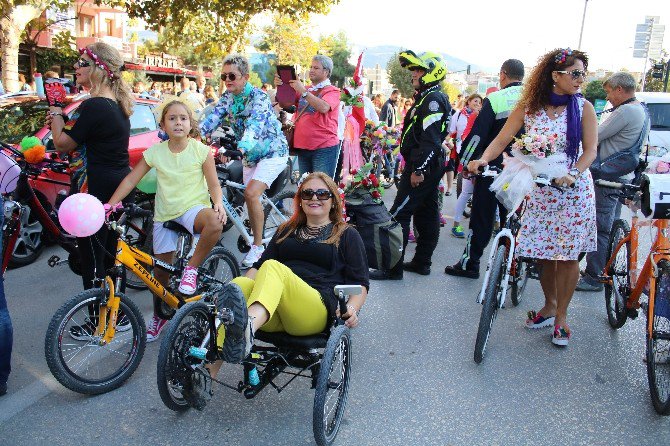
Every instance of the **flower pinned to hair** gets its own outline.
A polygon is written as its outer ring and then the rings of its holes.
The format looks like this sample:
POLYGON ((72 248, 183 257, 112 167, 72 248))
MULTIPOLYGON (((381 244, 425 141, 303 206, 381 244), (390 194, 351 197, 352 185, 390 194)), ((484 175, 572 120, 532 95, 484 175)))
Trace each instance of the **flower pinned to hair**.
POLYGON ((106 72, 111 82, 115 80, 119 78, 119 75, 115 74, 104 61, 100 59, 97 55, 88 48, 84 47, 79 50, 80 55, 86 54, 93 62, 97 66, 106 72))
POLYGON ((554 60, 557 65, 563 64, 568 59, 566 58, 570 56, 574 53, 572 51, 569 47, 564 49, 559 49, 559 51, 555 56, 554 60))
POLYGON ((311 172, 304 172, 299 179, 297 184, 299 188, 305 180, 306 178, 310 173, 311 172))

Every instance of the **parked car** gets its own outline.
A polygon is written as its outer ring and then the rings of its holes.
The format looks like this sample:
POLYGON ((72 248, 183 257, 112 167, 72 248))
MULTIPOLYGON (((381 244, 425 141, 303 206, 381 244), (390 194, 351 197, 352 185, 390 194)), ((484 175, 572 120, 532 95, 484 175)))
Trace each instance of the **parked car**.
MULTIPOLYGON (((23 94, 7 96, 0 98, 0 140, 17 146, 24 136, 37 136, 50 152, 54 151, 51 132, 44 124, 48 107, 46 101, 40 99, 34 94, 23 94)), ((144 150, 161 140, 158 138, 159 126, 153 111, 160 102, 156 100, 136 98, 133 113, 130 118, 131 125, 129 147, 130 166, 134 166, 140 159, 144 150)), ((68 194, 70 182, 69 175, 46 171, 31 183, 41 200, 48 202, 51 206, 55 206, 58 195, 68 194)), ((85 95, 69 96, 63 109, 68 118, 72 117, 79 105, 89 96, 85 95)))
POLYGON ((648 143, 650 150, 650 154, 661 156, 670 150, 670 93, 650 92, 638 92, 636 95, 637 99, 646 105, 650 115, 650 125, 651 125, 648 143))

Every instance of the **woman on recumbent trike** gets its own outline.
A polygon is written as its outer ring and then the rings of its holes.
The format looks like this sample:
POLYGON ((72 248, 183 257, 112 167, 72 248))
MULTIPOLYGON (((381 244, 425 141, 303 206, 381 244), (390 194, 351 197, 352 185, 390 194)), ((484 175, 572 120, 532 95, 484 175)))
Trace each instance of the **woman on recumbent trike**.
MULTIPOLYGON (((336 184, 325 173, 310 173, 299 186, 294 199, 295 212, 291 218, 279 228, 262 256, 244 276, 233 279, 224 289, 217 299, 218 310, 232 312, 232 322, 219 328, 217 342, 220 348, 219 360, 206 365, 211 377, 215 378, 223 362, 240 363, 249 355, 256 331, 271 332, 284 332, 293 336, 307 336, 322 333, 331 326, 336 317, 343 319, 347 327, 354 328, 359 324, 358 314, 365 301, 369 287, 369 273, 366 252, 361 238, 357 231, 342 220, 342 202, 336 184), (362 285, 362 294, 349 296, 346 313, 340 314, 337 298, 332 291, 336 285, 362 285)), ((209 378, 194 372, 192 381, 183 388, 191 395, 184 395, 193 407, 202 409, 211 394, 209 378)))

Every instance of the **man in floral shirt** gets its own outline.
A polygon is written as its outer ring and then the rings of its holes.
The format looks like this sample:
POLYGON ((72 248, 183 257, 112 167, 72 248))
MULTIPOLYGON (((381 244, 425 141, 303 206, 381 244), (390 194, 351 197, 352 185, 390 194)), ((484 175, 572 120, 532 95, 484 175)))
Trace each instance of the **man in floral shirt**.
POLYGON ((228 126, 232 128, 237 142, 237 149, 243 153, 243 173, 245 186, 245 199, 254 240, 250 250, 241 264, 249 267, 259 259, 265 249, 262 245, 263 225, 263 209, 259 198, 286 167, 288 159, 288 146, 279 121, 275 114, 270 100, 266 93, 249 83, 249 63, 245 57, 237 54, 233 54, 224 58, 221 79, 226 84, 226 90, 213 110, 202 122, 200 128, 202 136, 209 140, 213 132, 220 126, 228 126))

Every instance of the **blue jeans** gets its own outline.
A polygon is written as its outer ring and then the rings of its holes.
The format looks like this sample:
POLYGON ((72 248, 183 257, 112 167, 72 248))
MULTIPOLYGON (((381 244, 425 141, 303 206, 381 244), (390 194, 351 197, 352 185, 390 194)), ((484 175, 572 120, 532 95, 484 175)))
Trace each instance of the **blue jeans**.
POLYGON ((311 150, 297 149, 299 169, 301 175, 307 172, 323 172, 332 177, 334 177, 339 154, 340 145, 311 150))
MULTIPOLYGON (((13 329, 7 306, 4 289, 4 277, 0 271, 0 385, 6 384, 11 368, 10 362, 13 340, 13 329)), ((3 207, 3 199, 0 195, 0 228, 2 228, 4 216, 3 207)), ((3 235, 0 231, 0 242, 3 235)))

